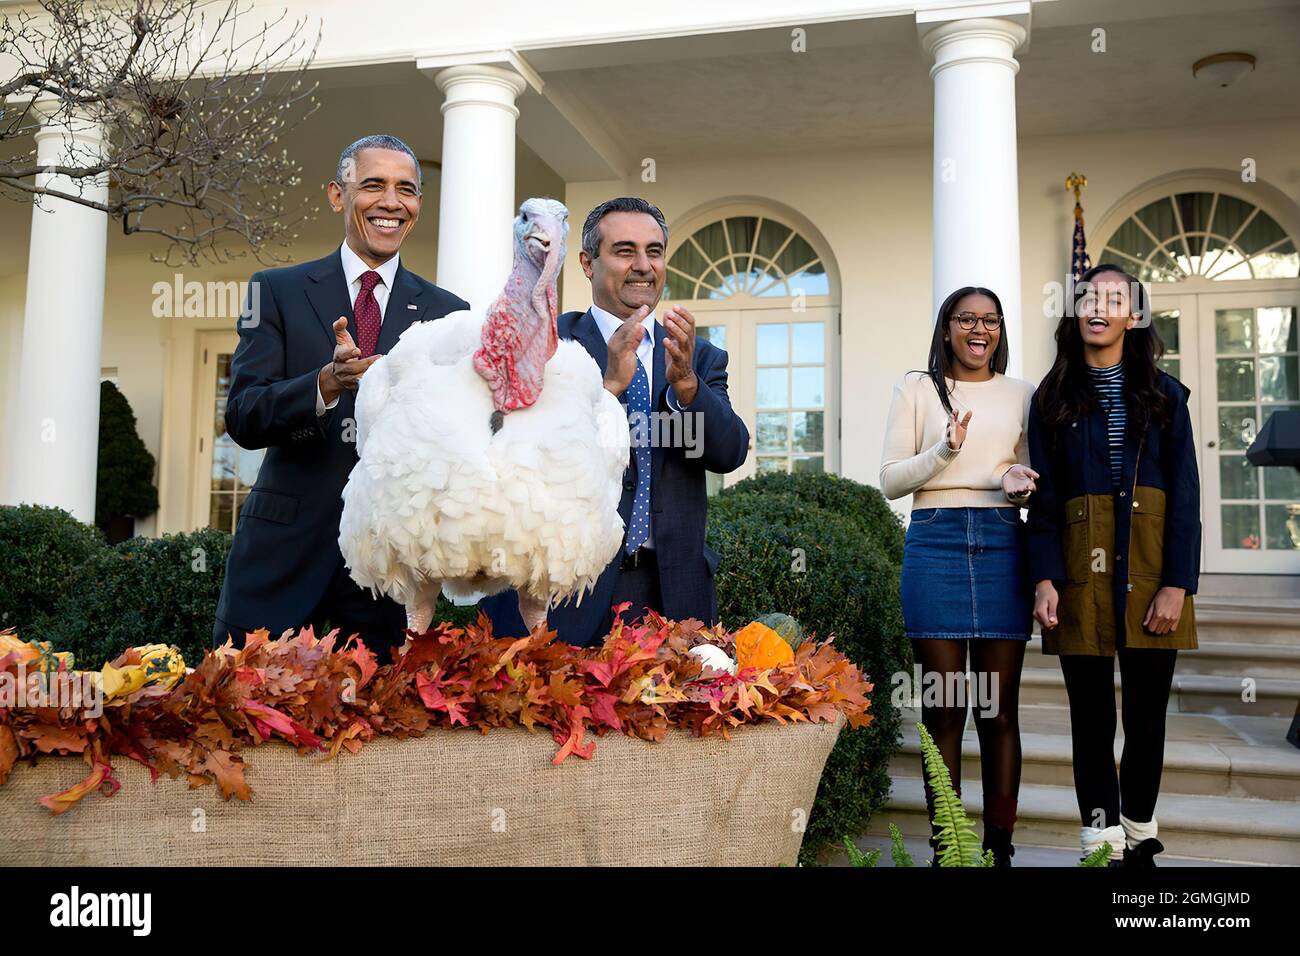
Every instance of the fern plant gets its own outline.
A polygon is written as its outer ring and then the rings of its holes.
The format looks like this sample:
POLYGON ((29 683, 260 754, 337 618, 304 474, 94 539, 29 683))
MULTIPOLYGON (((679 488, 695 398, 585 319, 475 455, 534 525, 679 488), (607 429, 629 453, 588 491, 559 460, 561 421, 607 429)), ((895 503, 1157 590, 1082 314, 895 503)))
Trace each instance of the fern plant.
POLYGON ((1110 859, 1112 848, 1108 842, 1104 842, 1103 844, 1087 856, 1081 860, 1078 866, 1093 868, 1098 867, 1105 868, 1109 866, 1110 859))
POLYGON ((934 814, 933 825, 939 827, 938 840, 939 867, 970 867, 993 866, 992 851, 985 852, 960 799, 953 788, 950 774, 939 750, 923 723, 918 723, 924 767, 934 798, 934 814))
MULTIPOLYGON (((952 784, 951 776, 938 748, 924 724, 918 721, 917 727, 920 738, 924 769, 934 797, 935 812, 930 825, 939 827, 938 865, 942 867, 993 867, 993 851, 984 851, 961 801, 952 784)), ((850 865, 854 867, 876 867, 880 856, 879 848, 864 852, 855 845, 849 836, 843 838, 850 865)), ((905 846, 901 831, 892 821, 889 825, 892 859, 895 867, 911 867, 915 865, 905 846)), ((1111 851, 1110 843, 1105 843, 1077 864, 1081 867, 1108 867, 1111 851)))

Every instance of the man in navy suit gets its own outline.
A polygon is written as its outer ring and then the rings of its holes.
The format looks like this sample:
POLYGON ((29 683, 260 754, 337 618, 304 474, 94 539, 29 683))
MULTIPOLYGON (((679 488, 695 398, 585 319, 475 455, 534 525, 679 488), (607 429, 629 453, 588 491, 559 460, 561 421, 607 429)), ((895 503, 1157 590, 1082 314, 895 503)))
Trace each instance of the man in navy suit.
POLYGON ((361 590, 348 575, 338 545, 342 490, 356 461, 354 404, 357 387, 366 370, 413 323, 469 308, 465 301, 406 270, 397 252, 419 217, 422 181, 416 155, 398 138, 379 134, 356 141, 342 153, 335 179, 327 185, 330 207, 344 217, 345 239, 340 248, 321 260, 256 273, 233 360, 225 416, 226 432, 244 449, 267 448, 256 482, 241 507, 213 630, 214 647, 230 637, 242 647, 246 631, 266 626, 273 636, 311 622, 319 635, 324 624, 340 628, 343 640, 355 632, 383 659, 404 639, 405 611, 396 603, 361 590))
MULTIPOLYGON (((659 323, 652 314, 664 289, 668 225, 659 209, 642 199, 626 197, 602 202, 585 220, 579 259, 592 287, 593 306, 584 313, 568 312, 558 318, 558 337, 579 341, 603 370, 605 386, 628 408, 633 447, 619 508, 626 530, 623 546, 601 575, 592 593, 549 610, 548 623, 563 640, 582 646, 599 642, 612 626, 612 606, 630 601, 629 621, 652 609, 676 620, 695 618, 711 624, 718 618, 714 576, 719 556, 705 544, 706 472, 728 473, 744 463, 749 446, 749 431, 730 405, 727 389, 727 353, 695 335, 694 317, 678 305, 666 309, 659 323)), ((527 632, 513 590, 482 601, 498 635, 524 636, 527 632)))

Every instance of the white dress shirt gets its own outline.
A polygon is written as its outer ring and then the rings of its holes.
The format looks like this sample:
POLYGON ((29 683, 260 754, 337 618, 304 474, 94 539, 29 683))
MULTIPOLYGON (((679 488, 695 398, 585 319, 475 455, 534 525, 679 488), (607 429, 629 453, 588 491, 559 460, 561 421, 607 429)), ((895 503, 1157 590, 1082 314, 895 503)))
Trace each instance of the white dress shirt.
MULTIPOLYGON (((353 305, 355 315, 355 303, 361 289, 361 279, 364 273, 372 270, 350 247, 346 241, 341 246, 340 252, 345 279, 349 290, 349 298, 353 305)), ((381 281, 374 286, 373 293, 380 311, 381 327, 389 295, 399 264, 399 253, 391 257, 373 270, 379 274, 381 281)), ((331 409, 338 403, 338 396, 326 406, 320 391, 318 377, 316 412, 318 416, 324 414, 327 409, 331 409)))
MULTIPOLYGON (((636 350, 636 354, 638 361, 645 371, 649 391, 653 396, 653 368, 654 330, 655 315, 650 312, 642 322, 645 333, 636 350)), ((590 310, 607 345, 611 337, 623 323, 623 320, 593 304, 590 310)), ((673 388, 668 388, 666 395, 666 399, 671 409, 681 411, 681 407, 677 401, 673 388)), ((653 523, 653 512, 651 522, 643 548, 654 548, 653 523)))

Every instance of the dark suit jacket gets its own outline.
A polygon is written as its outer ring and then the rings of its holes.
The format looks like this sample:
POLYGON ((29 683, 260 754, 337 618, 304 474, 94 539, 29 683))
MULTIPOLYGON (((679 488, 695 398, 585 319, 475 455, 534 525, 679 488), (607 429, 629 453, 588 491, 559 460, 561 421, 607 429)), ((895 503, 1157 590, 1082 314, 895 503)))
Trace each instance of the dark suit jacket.
MULTIPOLYGON (((306 621, 322 597, 341 559, 338 540, 343 488, 357 457, 355 442, 355 392, 345 390, 334 407, 316 416, 317 379, 320 369, 332 359, 335 343, 332 322, 345 315, 354 341, 358 335, 339 250, 324 258, 288 267, 262 271, 252 276, 252 287, 258 289, 258 315, 240 320, 238 346, 233 356, 224 425, 229 435, 244 449, 268 449, 254 485, 242 506, 216 615, 221 621, 247 629, 267 626, 273 635, 306 621)), ((466 302, 398 265, 375 350, 387 353, 411 323, 469 308, 466 302)))
MULTIPOLYGON (((711 624, 718 618, 713 576, 719 556, 705 544, 706 470, 724 474, 738 468, 747 457, 749 430, 730 405, 727 388, 727 353, 702 338, 696 338, 693 364, 700 386, 695 400, 682 411, 696 415, 695 451, 679 447, 652 447, 651 499, 652 531, 659 572, 664 614, 672 620, 696 618, 711 624)), ((601 574, 593 591, 583 597, 580 607, 574 599, 550 611, 547 621, 563 640, 582 646, 600 641, 609 625, 611 600, 622 559, 622 548, 601 574)), ((608 358, 607 346, 590 310, 561 314, 557 324, 559 337, 580 341, 604 373, 608 358)), ((526 636, 527 630, 518 611, 516 593, 511 590, 484 600, 480 605, 492 620, 496 635, 526 636)), ((652 409, 668 414, 663 327, 656 321, 652 366, 652 409)), ((627 525, 637 481, 634 455, 625 474, 619 512, 627 525)))

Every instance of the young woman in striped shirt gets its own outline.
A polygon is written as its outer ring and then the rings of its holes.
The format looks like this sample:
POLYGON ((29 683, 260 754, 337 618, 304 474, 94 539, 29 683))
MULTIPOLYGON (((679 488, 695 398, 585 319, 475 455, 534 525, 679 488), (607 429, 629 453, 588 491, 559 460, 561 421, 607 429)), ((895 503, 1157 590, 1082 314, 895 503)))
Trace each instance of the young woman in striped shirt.
POLYGON ((1073 310, 1057 326, 1057 359, 1035 394, 1029 421, 1030 462, 1040 476, 1029 506, 1029 555, 1036 582, 1034 615, 1042 626, 1044 652, 1059 655, 1070 705, 1074 779, 1081 821, 1081 849, 1085 855, 1106 843, 1125 866, 1148 867, 1161 849, 1154 814, 1162 772, 1166 710, 1178 650, 1197 647, 1191 596, 1197 588, 1200 544, 1199 481, 1185 386, 1158 368, 1162 344, 1153 326, 1146 292, 1135 278, 1113 265, 1098 265, 1077 282, 1073 310), (1113 753, 1116 724, 1114 672, 1116 657, 1121 671, 1125 742, 1117 779, 1113 753))

